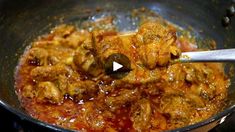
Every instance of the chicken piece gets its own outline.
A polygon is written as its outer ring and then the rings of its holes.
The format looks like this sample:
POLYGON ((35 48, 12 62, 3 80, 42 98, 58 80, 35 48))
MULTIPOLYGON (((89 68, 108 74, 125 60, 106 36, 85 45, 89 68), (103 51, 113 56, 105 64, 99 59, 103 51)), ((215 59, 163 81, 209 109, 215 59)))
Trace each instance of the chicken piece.
POLYGON ((122 83, 135 84, 144 84, 151 83, 159 81, 159 80, 161 76, 160 71, 159 69, 149 70, 147 68, 136 66, 137 67, 133 66, 132 65, 133 70, 128 73, 128 75, 119 80, 116 80, 122 82, 122 83))
POLYGON ((67 36, 65 40, 66 42, 62 45, 70 47, 75 49, 76 48, 79 46, 84 43, 87 44, 92 45, 90 44, 91 42, 91 35, 88 31, 82 30, 77 30, 79 31, 74 32, 70 35, 68 37, 67 36))
POLYGON ((169 35, 172 34, 172 35, 175 34, 175 29, 167 27, 158 22, 147 22, 143 24, 142 24, 138 30, 138 33, 136 35, 136 39, 135 37, 136 41, 137 47, 144 44, 150 44, 148 43, 158 42, 165 38, 169 35))
POLYGON ((70 65, 72 64, 67 62, 68 58, 72 58, 72 57, 74 53, 75 52, 71 49, 66 48, 59 46, 58 47, 54 48, 56 47, 51 47, 46 49, 48 52, 49 53, 47 59, 47 65, 50 66, 54 66, 58 64, 58 65, 63 64, 70 65))
MULTIPOLYGON (((91 34, 93 35, 93 43, 89 42, 83 44, 79 47, 78 47, 74 57, 74 62, 78 68, 78 70, 80 70, 83 72, 93 76, 98 76, 103 71, 102 68, 102 63, 104 63, 104 59, 100 59, 100 58, 104 58, 104 53, 106 49, 106 48, 110 48, 110 46, 108 43, 99 43, 101 40, 107 33, 103 31, 95 31, 91 34)), ((109 54, 109 52, 107 56, 106 54, 106 58, 109 54)), ((109 49, 109 50, 110 51, 112 49, 109 49)), ((109 42, 112 43, 112 41, 109 42)))
POLYGON ((93 42, 95 49, 100 49, 99 44, 105 37, 114 36, 118 35, 117 34, 117 32, 116 31, 112 31, 100 30, 96 30, 92 31, 92 36, 93 40, 94 44, 93 42))
POLYGON ((77 47, 77 52, 75 54, 73 58, 73 61, 77 67, 79 71, 80 71, 86 74, 94 76, 97 76, 102 73, 102 71, 101 67, 102 67, 98 60, 96 60, 93 54, 90 50, 85 49, 81 47, 79 47, 78 49, 77 47))
POLYGON ((117 96, 110 96, 106 97, 105 102, 110 108, 113 111, 117 110, 116 109, 121 107, 121 106, 134 101, 138 99, 140 96, 140 95, 137 89, 133 90, 124 89, 120 91, 117 96))
POLYGON ((92 37, 89 33, 89 38, 84 41, 79 47, 77 47, 75 54, 73 58, 73 61, 77 67, 79 71, 80 71, 86 74, 94 76, 98 76, 102 71, 102 67, 99 61, 95 56, 96 55, 95 50, 92 43, 92 37))
POLYGON ((185 64, 184 66, 184 70, 186 73, 186 80, 190 82, 198 84, 203 83, 207 82, 206 81, 206 80, 210 81, 208 80, 213 80, 214 76, 213 78, 213 73, 212 69, 208 68, 205 64, 185 64))
MULTIPOLYGON (((140 58, 145 66, 150 69, 154 69, 157 65, 159 57, 158 59, 158 57, 159 47, 160 49, 159 45, 155 44, 156 43, 153 43, 149 44, 140 46, 139 51, 140 58)), ((169 60, 169 56, 166 57, 168 57, 167 60, 169 60)))
POLYGON ((186 73, 185 73, 183 68, 183 64, 173 64, 175 65, 170 65, 167 69, 166 73, 167 77, 166 81, 172 82, 176 82, 176 81, 180 82, 184 82, 186 77, 186 73))
POLYGON ((48 56, 47 62, 48 60, 48 65, 55 65, 59 63, 60 63, 60 61, 58 57, 54 56, 48 56))
POLYGON ((176 30, 170 27, 164 26, 162 24, 155 22, 147 22, 140 26, 138 33, 135 36, 133 41, 135 42, 136 47, 138 47, 139 54, 140 58, 143 63, 147 68, 152 69, 156 68, 156 66, 164 66, 168 64, 170 60, 174 57, 175 58, 179 56, 180 55, 180 51, 176 46, 176 42, 175 44, 176 38, 176 30))
POLYGON ((91 42, 91 35, 88 31, 82 30, 76 30, 69 34, 65 35, 67 37, 59 36, 61 35, 57 36, 53 36, 55 37, 51 40, 47 42, 50 43, 52 47, 59 46, 57 47, 62 46, 66 48, 75 49, 83 43, 87 42, 91 42))
POLYGON ((93 31, 94 47, 98 56, 102 63, 105 63, 105 59, 110 55, 114 53, 121 53, 123 46, 123 44, 121 38, 117 36, 117 33, 115 32, 109 31, 111 32, 107 32, 103 30, 99 30, 101 31, 93 31))
POLYGON ((181 64, 173 64, 175 65, 170 65, 167 69, 166 74, 162 76, 165 77, 165 81, 172 85, 171 88, 177 89, 181 88, 184 84, 185 82, 186 74, 183 69, 182 67, 184 66, 181 64))
MULTIPOLYGON (((49 35, 43 36, 38 41, 34 42, 32 46, 35 47, 48 48, 52 48, 54 47, 64 45, 62 46, 68 45, 68 41, 66 41, 66 37, 70 36, 74 31, 75 33, 75 29, 76 30, 74 26, 70 25, 63 24, 59 26, 58 26, 53 29, 49 35)), ((67 47, 69 46, 65 46, 67 47)))
POLYGON ((151 115, 151 122, 150 120, 151 124, 152 128, 151 128, 153 132, 159 130, 159 129, 162 130, 166 130, 167 126, 167 121, 165 117, 160 113, 156 111, 156 113, 155 111, 152 117, 151 115))
POLYGON ((62 102, 63 98, 63 96, 60 91, 55 85, 54 83, 47 81, 45 82, 40 82, 37 87, 37 92, 36 97, 38 102, 48 102, 56 104, 60 104, 62 102))
POLYGON ((75 31, 75 27, 71 25, 62 24, 62 25, 55 27, 51 32, 54 36, 61 37, 65 37, 69 35, 75 31))
POLYGON ((121 38, 117 37, 118 36, 114 36, 112 37, 108 37, 106 38, 102 41, 101 42, 99 45, 99 47, 98 51, 102 61, 104 61, 109 56, 114 53, 122 53, 123 47, 124 47, 122 42, 121 38))
POLYGON ((188 92, 188 93, 184 96, 190 100, 190 104, 194 107, 201 108, 205 107, 205 100, 202 100, 204 99, 200 96, 196 94, 188 92))
POLYGON ((47 60, 48 56, 48 54, 47 50, 46 50, 42 48, 32 48, 30 51, 28 56, 27 57, 28 64, 34 66, 39 66, 46 65, 48 64, 47 60))
POLYGON ((95 82, 91 81, 81 81, 71 84, 70 83, 67 89, 67 93, 76 100, 80 100, 82 99, 87 100, 93 97, 95 97, 99 89, 96 87, 95 82))
POLYGON ((35 81, 40 81, 51 80, 49 81, 55 80, 57 79, 59 75, 65 75, 69 74, 70 70, 69 68, 63 65, 56 65, 54 66, 45 66, 37 67, 31 70, 30 75, 35 81))
MULTIPOLYGON (((105 61, 110 55, 115 53, 119 53, 123 54, 127 56, 131 62, 131 67, 132 71, 125 77, 119 80, 124 83, 138 84, 141 84, 150 82, 154 82, 160 78, 160 74, 158 70, 158 69, 151 70, 147 69, 146 68, 139 65, 138 58, 136 55, 136 49, 135 49, 131 38, 134 37, 130 35, 124 36, 120 36, 115 33, 116 32, 111 32, 97 31, 93 31, 94 45, 95 48, 98 56, 97 58, 103 63, 105 63, 105 61)), ((148 59, 153 59, 152 55, 150 55, 148 59)))
POLYGON ((209 67, 205 65, 207 64, 184 64, 183 70, 184 70, 186 74, 185 81, 190 82, 192 85, 190 89, 195 95, 200 96, 204 99, 209 100, 215 97, 216 93, 215 95, 216 88, 217 90, 215 83, 219 82, 214 80, 216 79, 216 73, 209 67))
POLYGON ((221 93, 227 93, 225 91, 227 87, 228 81, 225 76, 223 77, 222 77, 224 73, 223 74, 223 69, 221 69, 221 65, 216 65, 212 63, 199 63, 197 64, 185 64, 184 66, 184 70, 186 73, 186 81, 187 81, 193 84, 190 89, 197 95, 200 95, 203 99, 208 100, 210 100, 214 98, 219 95, 220 96, 223 98, 227 95, 221 93))
POLYGON ((68 78, 64 75, 59 75, 55 81, 54 82, 54 83, 59 89, 63 95, 66 95, 67 93, 67 88, 69 84, 69 78, 68 78))
POLYGON ((147 130, 150 128, 150 120, 152 112, 149 100, 145 99, 142 99, 138 101, 133 105, 131 107, 131 111, 130 118, 133 123, 133 128, 138 131, 142 131, 147 130))
POLYGON ((44 39, 42 39, 34 43, 33 44, 34 47, 39 47, 48 49, 51 48, 55 49, 55 47, 59 48, 64 47, 66 50, 66 48, 71 49, 75 49, 83 43, 90 42, 91 42, 91 35, 88 31, 82 30, 76 30, 74 26, 66 25, 62 25, 57 27, 44 39))
POLYGON ((31 98, 35 97, 35 90, 34 90, 32 85, 26 85, 22 90, 22 96, 27 98, 31 98))
POLYGON ((171 123, 169 124, 173 124, 175 125, 174 128, 184 127, 182 126, 189 124, 191 115, 193 114, 193 110, 190 104, 188 103, 190 102, 187 98, 182 95, 174 94, 166 94, 161 98, 160 105, 160 109, 162 113, 169 116, 171 123))

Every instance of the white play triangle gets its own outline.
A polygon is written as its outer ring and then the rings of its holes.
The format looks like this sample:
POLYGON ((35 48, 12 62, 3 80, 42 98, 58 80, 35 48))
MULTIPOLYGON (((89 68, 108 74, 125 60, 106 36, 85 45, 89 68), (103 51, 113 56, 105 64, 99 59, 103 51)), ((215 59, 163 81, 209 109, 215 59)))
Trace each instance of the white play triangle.
POLYGON ((119 69, 123 67, 124 66, 114 61, 113 62, 113 71, 117 71, 119 69))

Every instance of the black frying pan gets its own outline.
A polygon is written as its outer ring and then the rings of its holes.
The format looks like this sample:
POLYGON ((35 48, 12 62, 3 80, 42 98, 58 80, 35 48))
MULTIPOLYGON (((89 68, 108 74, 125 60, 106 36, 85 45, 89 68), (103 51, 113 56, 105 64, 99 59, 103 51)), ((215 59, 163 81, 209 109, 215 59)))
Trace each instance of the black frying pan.
MULTIPOLYGON (((98 15, 103 12, 115 14, 121 16, 125 16, 126 13, 134 8, 147 7, 157 12, 165 18, 172 22, 177 24, 185 28, 189 26, 193 27, 192 32, 200 38, 207 37, 213 38, 217 43, 219 48, 235 48, 235 22, 225 28, 221 25, 221 20, 225 13, 226 8, 232 5, 232 0, 178 0, 141 0, 99 0, 95 1, 91 0, 35 0, 0 0, 0 105, 1 105, 21 118, 48 128, 49 129, 64 131, 64 129, 41 122, 28 116, 20 106, 20 105, 14 90, 14 72, 19 58, 28 44, 37 36, 47 32, 57 24, 62 22, 79 24, 82 21, 89 19, 89 16, 98 15), (96 7, 100 7, 101 11, 97 13, 96 7)), ((224 110, 209 119, 187 127, 177 129, 177 131, 184 131, 188 130, 199 131, 206 131, 216 126, 223 119, 234 111, 235 103, 235 80, 233 77, 229 91, 228 105, 224 110)), ((235 64, 231 64, 227 66, 226 71, 228 71, 229 67, 235 64)), ((119 25, 124 29, 126 24, 119 25)), ((234 17, 231 21, 235 21, 234 17)))

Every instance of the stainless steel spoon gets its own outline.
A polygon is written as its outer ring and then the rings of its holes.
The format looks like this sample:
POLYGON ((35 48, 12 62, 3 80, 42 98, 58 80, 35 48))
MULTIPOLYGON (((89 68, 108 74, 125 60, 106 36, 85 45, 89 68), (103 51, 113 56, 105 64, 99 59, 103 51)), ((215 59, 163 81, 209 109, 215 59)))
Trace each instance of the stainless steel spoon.
POLYGON ((180 58, 175 61, 178 62, 184 63, 191 62, 235 62, 235 49, 222 49, 218 50, 202 51, 187 52, 183 52, 180 57, 180 58))

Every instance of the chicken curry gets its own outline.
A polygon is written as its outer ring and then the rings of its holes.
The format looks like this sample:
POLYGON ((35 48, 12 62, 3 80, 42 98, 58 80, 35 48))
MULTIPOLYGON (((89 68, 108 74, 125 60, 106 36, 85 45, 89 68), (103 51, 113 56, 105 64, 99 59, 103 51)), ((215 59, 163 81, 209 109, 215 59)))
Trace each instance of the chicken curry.
POLYGON ((146 21, 140 24, 137 32, 133 34, 124 34, 119 32, 114 28, 105 28, 97 25, 108 24, 112 23, 110 19, 100 19, 92 24, 93 28, 90 30, 81 29, 69 24, 63 24, 56 27, 48 34, 40 37, 32 43, 22 56, 19 63, 15 77, 16 81, 16 91, 23 108, 33 117, 42 121, 69 129, 85 131, 106 131, 110 132, 123 131, 158 131, 169 130, 186 126, 199 122, 208 118, 220 111, 225 104, 229 83, 229 79, 225 76, 222 64, 214 63, 177 63, 173 64, 172 60, 176 59, 180 56, 181 52, 199 50, 196 45, 187 35, 181 34, 177 34, 178 30, 174 25, 153 20, 146 21), (108 57, 113 54, 121 54, 126 56, 130 61, 130 65, 131 69, 127 75, 117 79, 110 76, 105 73, 105 66, 108 57))

